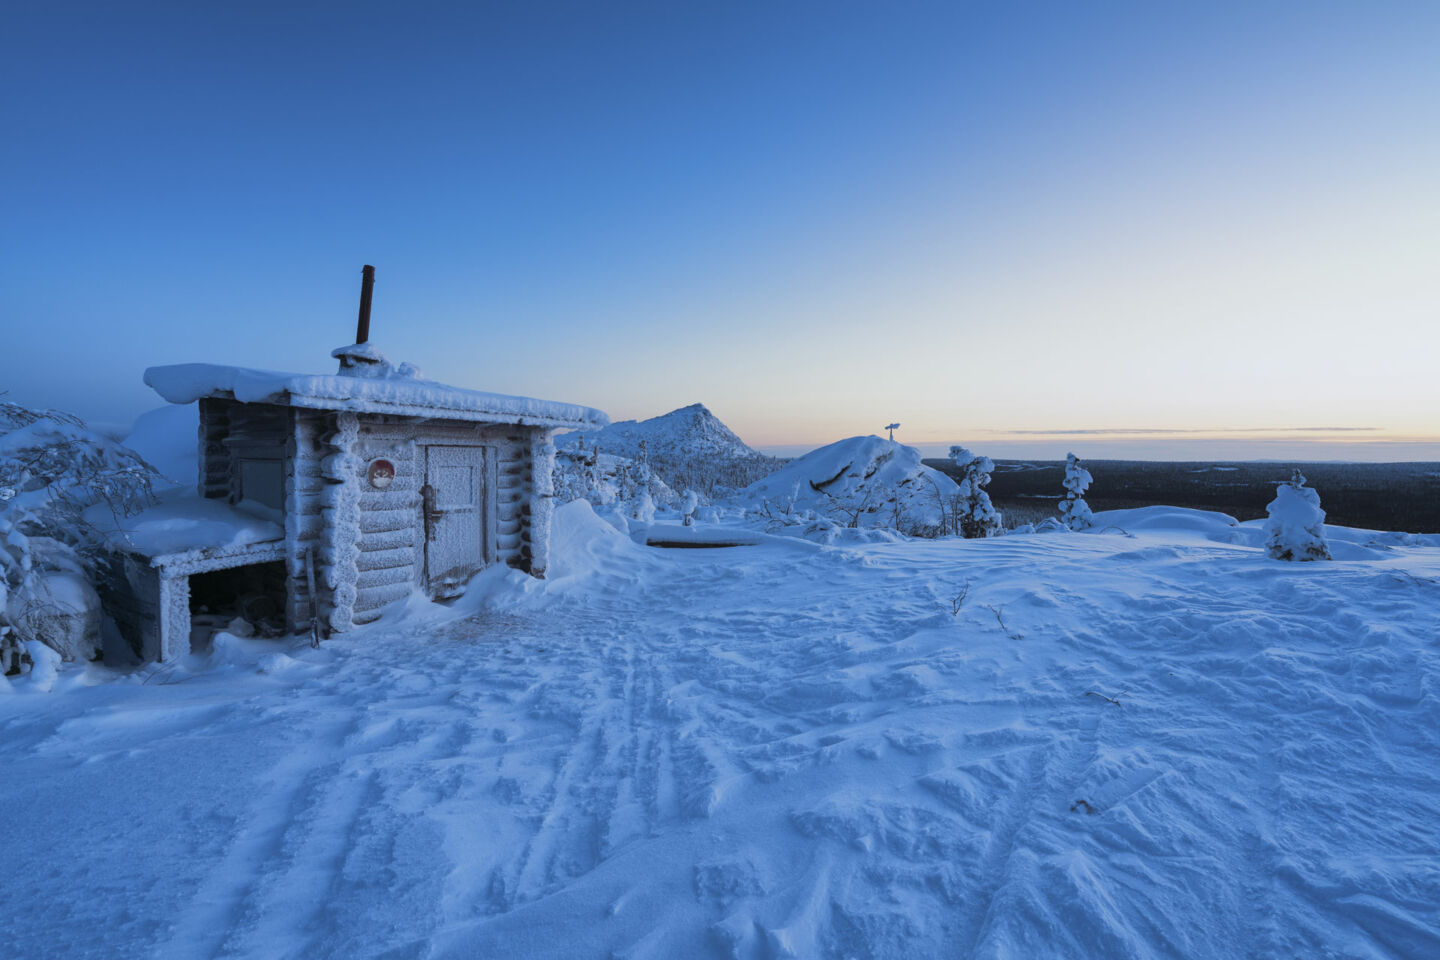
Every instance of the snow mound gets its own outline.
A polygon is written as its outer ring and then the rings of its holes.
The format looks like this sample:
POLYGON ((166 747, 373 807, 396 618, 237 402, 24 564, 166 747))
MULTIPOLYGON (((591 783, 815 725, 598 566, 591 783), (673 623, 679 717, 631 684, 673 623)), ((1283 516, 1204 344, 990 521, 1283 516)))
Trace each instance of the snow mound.
POLYGON ((1156 505, 1138 508, 1097 512, 1093 514, 1093 531, 1102 532, 1111 527, 1118 527, 1127 532, 1153 531, 1198 533, 1218 542, 1235 542, 1234 538, 1239 529, 1239 521, 1230 515, 1219 512, 1188 508, 1156 505))
POLYGON ((557 508, 552 516, 549 579, 556 580, 572 578, 606 570, 619 563, 642 557, 644 549, 596 513, 588 501, 576 500, 557 508))
POLYGON ((848 438, 810 452, 746 488, 741 496, 755 505, 783 511, 812 511, 849 525, 894 527, 905 533, 923 533, 943 526, 942 502, 948 503, 959 491, 957 484, 944 474, 922 464, 919 450, 874 435, 848 438))
POLYGON ((195 484, 198 473, 198 405, 192 404, 168 405, 148 411, 137 418, 124 442, 126 446, 135 451, 172 483, 188 486, 195 484))

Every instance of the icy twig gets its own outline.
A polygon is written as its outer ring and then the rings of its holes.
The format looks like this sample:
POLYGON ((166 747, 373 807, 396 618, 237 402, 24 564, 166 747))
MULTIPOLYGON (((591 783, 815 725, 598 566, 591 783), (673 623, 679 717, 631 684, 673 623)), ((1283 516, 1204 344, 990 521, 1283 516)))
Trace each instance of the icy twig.
POLYGON ((952 598, 952 615, 957 616, 971 589, 971 582, 967 579, 962 590, 952 598))
POLYGON ((985 608, 990 610, 994 615, 1003 632, 1011 639, 1016 641, 1020 641, 1024 639, 1023 633, 1011 632, 1003 618, 1002 609, 989 604, 984 604, 985 608))

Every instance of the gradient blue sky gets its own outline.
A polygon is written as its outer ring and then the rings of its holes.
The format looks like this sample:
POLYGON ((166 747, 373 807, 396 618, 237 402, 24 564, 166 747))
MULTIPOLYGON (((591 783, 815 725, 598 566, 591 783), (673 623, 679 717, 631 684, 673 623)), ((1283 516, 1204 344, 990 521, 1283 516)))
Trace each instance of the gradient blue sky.
POLYGON ((4 136, 0 141, 0 386, 14 399, 117 423, 157 404, 140 379, 147 365, 198 360, 328 372, 328 350, 352 339, 360 264, 378 265, 373 340, 448 383, 597 404, 620 420, 703 400, 752 444, 810 446, 902 421, 901 439, 923 445, 961 442, 997 455, 1081 455, 1336 456, 1440 460, 1440 3, 386 3, 57 3, 11 4, 0 35, 4 136))

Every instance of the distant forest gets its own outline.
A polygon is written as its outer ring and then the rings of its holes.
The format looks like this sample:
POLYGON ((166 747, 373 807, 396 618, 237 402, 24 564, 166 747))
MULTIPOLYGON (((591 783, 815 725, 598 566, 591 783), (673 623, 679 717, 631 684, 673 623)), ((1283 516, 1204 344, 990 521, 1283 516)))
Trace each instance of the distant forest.
MULTIPOLYGON (((1162 504, 1220 511, 1244 520, 1263 517, 1277 482, 1289 478, 1292 469, 1298 466, 1319 493, 1328 522, 1345 526, 1416 533, 1440 533, 1440 463, 1183 462, 1085 460, 1095 480, 1085 498, 1094 511, 1162 504)), ((1027 522, 1054 514, 1062 489, 1065 462, 998 460, 989 491, 997 507, 1027 522)), ((954 476, 959 472, 949 460, 926 459, 925 464, 954 476)))

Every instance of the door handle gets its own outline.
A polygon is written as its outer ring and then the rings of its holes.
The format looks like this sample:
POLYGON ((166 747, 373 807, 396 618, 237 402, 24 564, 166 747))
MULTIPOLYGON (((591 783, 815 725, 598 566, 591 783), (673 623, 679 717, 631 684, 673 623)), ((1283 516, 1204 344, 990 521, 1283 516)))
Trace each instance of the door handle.
POLYGON ((421 487, 421 502, 426 542, 434 541, 436 523, 446 512, 436 507, 436 493, 432 485, 427 483, 421 487))

